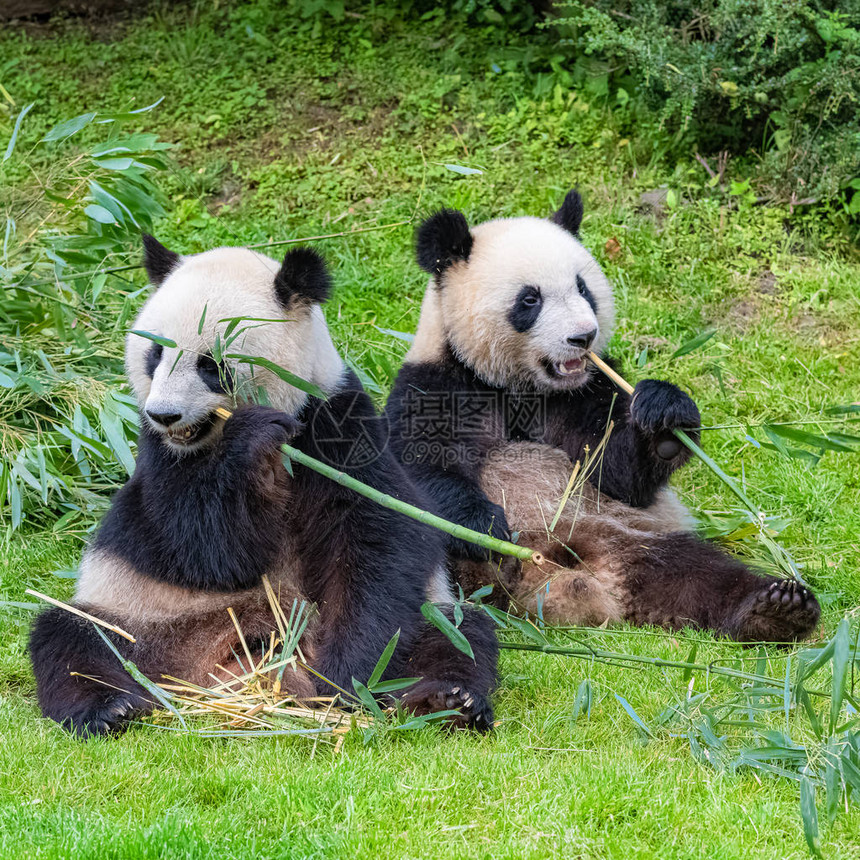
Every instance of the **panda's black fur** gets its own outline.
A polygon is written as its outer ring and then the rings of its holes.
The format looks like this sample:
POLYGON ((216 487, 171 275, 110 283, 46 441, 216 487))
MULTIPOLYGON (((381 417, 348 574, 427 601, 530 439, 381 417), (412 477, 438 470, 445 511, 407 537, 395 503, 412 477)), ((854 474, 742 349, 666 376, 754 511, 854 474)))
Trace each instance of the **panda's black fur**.
MULTIPOLYGON (((234 415, 225 421, 208 410, 192 437, 212 440, 186 451, 168 443, 157 422, 166 420, 145 397, 159 362, 150 356, 154 348, 130 339, 128 367, 141 401, 141 429, 135 473, 117 495, 83 560, 75 605, 129 631, 137 642, 107 633, 120 652, 154 681, 166 674, 206 686, 224 676, 219 664, 238 672, 234 655, 243 653, 226 608, 233 607, 248 643, 267 642, 276 625, 260 579, 267 574, 287 614, 295 597, 316 604, 317 612, 300 644, 312 668, 331 683, 351 691, 353 678, 366 682, 390 637, 399 629, 400 639, 385 676, 422 678, 401 697, 406 707, 418 713, 460 708, 456 724, 486 730, 493 724, 489 695, 495 683, 497 645, 488 617, 468 611, 461 624, 477 659, 467 658, 422 617, 420 607, 434 591, 433 577, 444 576, 445 549, 442 533, 376 504, 295 462, 290 475, 281 462, 280 446, 286 442, 316 458, 334 464, 362 482, 422 508, 430 504, 387 449, 383 424, 354 372, 338 364, 325 401, 290 390, 295 414, 268 406, 229 403, 234 415), (372 447, 375 456, 348 460, 356 439, 372 447)), ((150 695, 128 675, 92 624, 57 607, 39 614, 29 640, 42 713, 84 737, 119 730, 134 716, 155 707, 150 695)), ((239 249, 219 249, 226 263, 238 267, 263 265, 261 300, 266 300, 266 282, 289 324, 325 326, 315 306, 328 296, 329 278, 321 258, 308 248, 290 251, 281 266, 239 249)), ((195 288, 169 279, 195 258, 180 258, 149 237, 145 240, 146 268, 158 289, 176 291, 176 313, 187 314, 184 290, 195 288)), ((298 696, 332 695, 332 686, 310 673, 286 671, 284 688, 298 696)), ((227 397, 201 379, 198 388, 207 410, 227 397)), ((236 302, 242 307, 242 283, 235 284, 236 302)), ((341 362, 329 341, 328 360, 341 362)))
POLYGON ((819 604, 805 586, 758 574, 694 534, 689 516, 667 486, 671 474, 691 457, 671 431, 680 427, 698 441, 699 412, 693 400, 673 383, 641 380, 631 398, 584 360, 589 346, 601 353, 610 335, 613 319, 611 286, 578 239, 583 213, 582 198, 574 190, 548 222, 533 218, 499 219, 470 230, 463 214, 446 209, 429 218, 417 232, 417 260, 431 275, 415 340, 386 404, 392 427, 392 447, 415 481, 433 498, 438 513, 475 530, 504 539, 518 531, 521 543, 543 551, 550 561, 543 569, 492 556, 465 541, 449 540, 449 555, 458 583, 467 591, 493 581, 498 600, 507 605, 508 599, 557 623, 602 624, 605 620, 707 628, 740 640, 788 641, 809 634, 819 619, 819 604), (602 445, 601 461, 562 510, 553 533, 549 529, 576 463, 582 467, 602 445), (529 339, 547 305, 553 318, 543 323, 537 347, 529 339))

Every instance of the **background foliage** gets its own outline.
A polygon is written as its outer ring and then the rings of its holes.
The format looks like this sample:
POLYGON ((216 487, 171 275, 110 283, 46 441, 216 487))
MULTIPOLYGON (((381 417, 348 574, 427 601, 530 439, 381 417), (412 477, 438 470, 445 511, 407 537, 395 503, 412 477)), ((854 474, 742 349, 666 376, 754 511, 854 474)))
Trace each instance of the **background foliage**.
POLYGON ((860 212, 860 200, 853 201, 853 194, 860 186, 860 129, 856 121, 860 97, 860 2, 819 0, 723 0, 658 2, 654 0, 566 0, 556 3, 548 24, 564 36, 561 44, 567 58, 573 59, 573 79, 587 80, 592 89, 602 88, 625 107, 631 98, 642 109, 655 109, 672 140, 673 151, 694 146, 706 154, 724 150, 740 157, 756 155, 762 160, 756 171, 763 191, 786 200, 841 201, 852 216, 860 212))

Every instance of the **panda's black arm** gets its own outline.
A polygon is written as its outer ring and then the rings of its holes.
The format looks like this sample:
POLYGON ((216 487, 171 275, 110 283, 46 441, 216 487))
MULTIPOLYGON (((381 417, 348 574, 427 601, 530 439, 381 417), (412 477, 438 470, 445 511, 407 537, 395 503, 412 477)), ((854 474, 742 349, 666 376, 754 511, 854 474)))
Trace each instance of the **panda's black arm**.
POLYGON ((171 585, 214 591, 231 591, 251 587, 270 569, 282 549, 288 480, 280 461, 279 446, 290 439, 297 425, 285 414, 267 407, 251 406, 239 409, 225 425, 223 438, 213 450, 180 457, 170 451, 143 424, 135 473, 131 480, 119 491, 96 536, 95 546, 127 561, 140 572, 171 585))
MULTIPOLYGON (((388 641, 399 627, 402 635, 395 661, 423 623, 420 608, 426 597, 431 572, 444 562, 444 534, 376 503, 298 463, 294 463, 290 506, 294 514, 289 524, 302 570, 302 592, 319 607, 321 640, 315 648, 314 667, 329 680, 351 691, 353 677, 365 683, 388 641)), ((306 429, 291 443, 298 449, 340 469, 357 480, 421 508, 431 507, 426 497, 408 476, 389 450, 386 423, 377 413, 357 379, 350 373, 346 386, 323 403, 314 401, 302 416, 306 429)), ((393 662, 388 672, 397 671, 393 662)), ((324 685, 320 692, 331 693, 324 685)))
POLYGON ((587 385, 564 398, 554 399, 550 406, 548 425, 551 437, 547 441, 564 449, 574 461, 584 459, 586 446, 591 452, 596 451, 611 420, 612 430, 606 443, 600 467, 592 472, 590 480, 609 496, 636 507, 646 507, 653 502, 657 493, 667 484, 672 473, 689 460, 690 452, 671 434, 674 428, 686 429, 698 441, 700 418, 698 410, 692 399, 671 382, 644 379, 636 387, 632 396, 618 390, 610 380, 600 375, 592 378, 587 385))
MULTIPOLYGON (((482 406, 495 408, 498 399, 493 392, 478 390, 473 376, 466 377, 464 369, 452 361, 441 364, 404 364, 396 380, 386 406, 386 413, 390 427, 390 447, 409 475, 429 497, 435 514, 473 530, 506 540, 510 537, 509 528, 503 509, 489 500, 480 485, 480 472, 486 453, 502 441, 490 432, 469 425, 466 433, 460 425, 463 404, 480 400, 482 406)), ((489 557, 485 549, 451 536, 448 540, 449 551, 454 558, 484 561, 489 557)), ((497 421, 487 420, 487 427, 497 426, 497 421)))

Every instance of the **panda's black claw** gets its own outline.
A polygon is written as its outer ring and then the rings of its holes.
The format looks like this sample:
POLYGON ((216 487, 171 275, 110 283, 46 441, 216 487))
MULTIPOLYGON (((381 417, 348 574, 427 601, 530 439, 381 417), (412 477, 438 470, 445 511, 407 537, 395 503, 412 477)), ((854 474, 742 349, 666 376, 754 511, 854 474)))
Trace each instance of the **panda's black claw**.
POLYGON ((79 708, 77 713, 69 716, 62 721, 62 725, 81 739, 88 739, 101 736, 119 734, 127 728, 129 722, 137 715, 149 709, 143 703, 139 696, 129 693, 121 692, 107 702, 100 702, 89 709, 79 708))
POLYGON ((473 729, 484 733, 492 728, 493 720, 492 707, 487 697, 470 691, 460 686, 441 681, 421 680, 403 696, 402 703, 408 711, 420 715, 452 710, 460 713, 447 717, 445 723, 452 728, 463 729, 473 729))
POLYGON ((270 407, 258 405, 249 405, 236 410, 224 425, 223 437, 228 449, 255 462, 261 458, 278 451, 280 447, 298 434, 302 427, 301 423, 286 413, 270 407))

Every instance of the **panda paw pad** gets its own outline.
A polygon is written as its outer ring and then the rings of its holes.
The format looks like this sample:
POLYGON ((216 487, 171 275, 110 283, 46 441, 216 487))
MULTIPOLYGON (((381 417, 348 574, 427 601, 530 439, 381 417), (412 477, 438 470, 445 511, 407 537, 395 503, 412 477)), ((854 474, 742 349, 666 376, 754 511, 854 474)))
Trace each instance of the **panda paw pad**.
POLYGON ((771 582, 756 595, 752 608, 752 614, 761 621, 770 622, 779 629, 780 635, 787 631, 790 637, 800 637, 810 632, 815 626, 820 616, 820 605, 810 590, 794 580, 784 579, 771 582))

